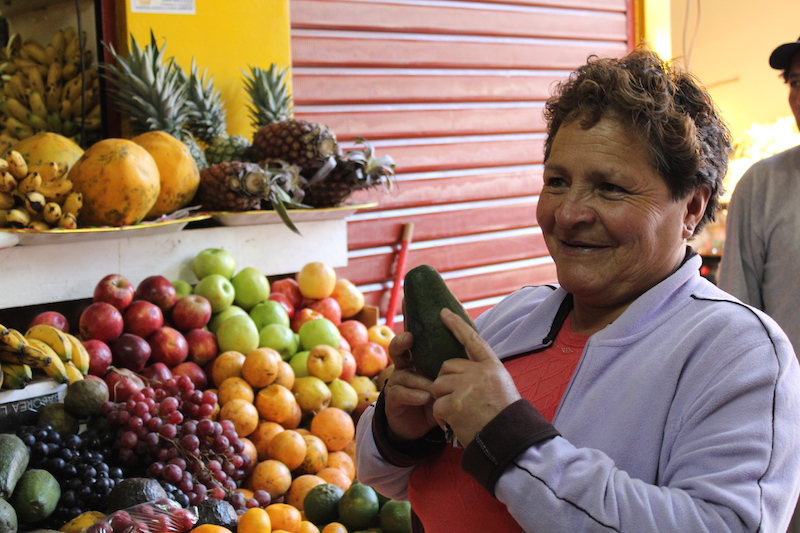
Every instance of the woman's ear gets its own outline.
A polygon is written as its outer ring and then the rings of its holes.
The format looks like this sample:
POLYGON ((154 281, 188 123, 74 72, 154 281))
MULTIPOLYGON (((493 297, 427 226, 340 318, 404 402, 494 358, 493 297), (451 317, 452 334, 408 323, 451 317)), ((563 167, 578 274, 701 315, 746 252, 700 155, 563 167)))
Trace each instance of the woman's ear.
POLYGON ((684 239, 689 239, 694 233, 694 231, 704 216, 711 194, 711 188, 707 185, 702 185, 697 188, 684 199, 686 203, 686 211, 684 217, 684 230, 683 235, 684 239))

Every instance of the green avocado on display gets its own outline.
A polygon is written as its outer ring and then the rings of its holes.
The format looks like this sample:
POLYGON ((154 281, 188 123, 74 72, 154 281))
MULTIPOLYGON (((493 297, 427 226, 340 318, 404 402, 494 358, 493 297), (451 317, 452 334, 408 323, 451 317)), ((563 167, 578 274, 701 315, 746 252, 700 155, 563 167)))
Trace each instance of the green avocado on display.
POLYGON ((414 343, 411 353, 413 362, 417 369, 431 379, 435 379, 445 360, 458 357, 467 358, 466 350, 453 334, 442 322, 440 316, 441 309, 447 308, 460 316, 475 329, 473 322, 461 304, 449 289, 437 270, 430 265, 420 265, 407 272, 404 279, 404 308, 403 312, 406 330, 414 336, 414 343))
POLYGON ((28 449, 20 438, 13 434, 4 433, 0 435, 0 448, 3 452, 0 456, 0 498, 9 498, 13 492, 19 480, 27 468, 30 459, 30 455, 28 449))
POLYGON ((16 512, 12 505, 4 499, 0 499, 0 531, 10 533, 16 533, 18 529, 18 521, 16 512))
POLYGON ((20 522, 34 524, 50 516, 55 509, 61 496, 61 491, 59 483, 51 473, 42 469, 31 469, 25 471, 19 480, 10 501, 17 513, 20 522))

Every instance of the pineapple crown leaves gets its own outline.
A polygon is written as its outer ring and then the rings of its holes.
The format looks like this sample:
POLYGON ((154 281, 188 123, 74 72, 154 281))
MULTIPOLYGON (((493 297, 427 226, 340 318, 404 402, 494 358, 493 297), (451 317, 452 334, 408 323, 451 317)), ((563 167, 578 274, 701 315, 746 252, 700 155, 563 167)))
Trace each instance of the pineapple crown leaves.
POLYGON ((258 67, 250 67, 250 72, 244 71, 245 79, 244 85, 250 99, 249 112, 253 121, 251 125, 257 129, 266 125, 290 119, 292 115, 292 101, 286 81, 288 68, 280 69, 274 62, 266 71, 258 67))
POLYGON ((111 98, 120 111, 129 117, 134 134, 155 130, 162 130, 180 138, 190 117, 193 112, 191 106, 187 104, 186 75, 173 59, 165 60, 164 55, 166 44, 159 50, 154 34, 151 30, 151 43, 142 49, 131 34, 131 45, 128 57, 123 57, 109 44, 105 44, 106 48, 115 59, 116 65, 107 64, 105 68, 111 75, 104 73, 104 77, 111 82, 110 93, 111 98))
POLYGON ((388 155, 383 155, 379 157, 374 157, 374 148, 370 142, 360 137, 354 137, 356 143, 361 144, 363 148, 346 151, 342 158, 345 163, 355 167, 354 171, 356 175, 356 188, 367 188, 381 186, 387 191, 391 190, 395 180, 395 163, 392 157, 388 155))
POLYGON ((211 144, 215 138, 227 136, 227 121, 226 112, 223 106, 221 92, 213 85, 213 74, 207 78, 207 68, 201 75, 193 57, 189 77, 186 81, 187 87, 187 103, 193 111, 189 117, 187 127, 194 135, 207 144, 211 144))

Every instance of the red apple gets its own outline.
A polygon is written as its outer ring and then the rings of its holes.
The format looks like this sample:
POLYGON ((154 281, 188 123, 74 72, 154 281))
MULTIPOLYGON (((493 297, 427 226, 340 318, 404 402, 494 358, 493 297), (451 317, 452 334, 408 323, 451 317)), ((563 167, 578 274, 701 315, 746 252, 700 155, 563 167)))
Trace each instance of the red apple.
POLYGON ((93 298, 93 302, 105 302, 112 305, 123 312, 134 299, 135 287, 127 278, 119 274, 109 274, 100 280, 94 289, 93 298))
POLYGON ((352 350, 350 346, 348 340, 343 337, 340 336, 340 342, 338 348, 340 350, 351 352, 352 350))
POLYGON ((368 330, 367 326, 358 320, 352 319, 345 320, 338 325, 338 328, 343 338, 345 338, 350 345, 351 349, 358 345, 369 341, 368 330))
POLYGON ((188 356, 188 344, 186 339, 181 332, 168 326, 164 326, 152 333, 148 339, 148 342, 152 348, 151 363, 155 363, 160 362, 171 368, 185 361, 188 356))
POLYGON ((330 297, 326 297, 318 300, 312 301, 307 307, 317 311, 336 325, 340 324, 342 320, 342 314, 340 304, 334 299, 330 297))
POLYGON ((177 301, 177 292, 174 286, 166 277, 159 275, 155 275, 146 278, 140 282, 136 289, 134 296, 134 300, 145 300, 155 304, 166 314, 177 301))
POLYGON ((113 363, 116 367, 125 368, 137 373, 141 371, 146 365, 151 356, 151 348, 147 341, 141 337, 137 335, 129 333, 124 333, 109 343, 109 347, 113 357, 113 363))
POLYGON ((188 331, 194 329, 201 329, 207 325, 212 315, 212 308, 210 302, 205 297, 195 294, 191 294, 182 297, 177 300, 171 309, 170 316, 171 321, 175 328, 182 331, 188 331))
POLYGON ((86 308, 82 312, 79 319, 79 329, 82 340, 96 339, 107 342, 119 336, 123 331, 123 320, 122 315, 118 309, 109 303, 103 302, 97 302, 91 304, 86 308))
POLYGON ((280 293, 285 294, 296 311, 302 307, 304 302, 304 298, 300 292, 298 282, 293 278, 284 278, 272 282, 270 294, 275 293, 280 293))
POLYGON ((295 314, 291 319, 290 327, 295 333, 299 332, 301 326, 307 322, 314 319, 325 318, 321 313, 310 308, 303 308, 296 312, 295 314))
POLYGON ((189 361, 186 361, 171 368, 172 374, 176 377, 183 375, 188 377, 194 384, 196 390, 205 390, 208 384, 208 380, 206 372, 200 366, 193 362, 189 361))
POLYGON ((69 333, 69 323, 66 317, 61 313, 54 311, 44 311, 34 316, 29 325, 28 324, 28 329, 39 324, 45 324, 50 325, 64 332, 69 333))
POLYGON ((290 300, 285 294, 281 293, 271 293, 268 299, 273 300, 279 302, 283 306, 287 313, 290 318, 294 315, 295 311, 295 307, 290 300))
POLYGON ((184 334, 188 345, 188 355, 187 360, 195 363, 203 367, 210 361, 215 358, 218 353, 218 344, 215 336, 212 332, 202 329, 193 329, 184 334))
POLYGON ((162 363, 154 363, 144 367, 140 373, 140 375, 147 379, 148 385, 152 386, 155 384, 164 384, 169 379, 173 377, 173 374, 169 368, 162 363))
POLYGON ((163 326, 164 322, 164 316, 162 310, 155 304, 145 300, 137 300, 133 301, 123 313, 124 331, 128 333, 132 333, 146 339, 155 331, 163 326))
POLYGON ((109 397, 112 402, 122 402, 126 401, 134 394, 144 389, 145 385, 143 380, 131 370, 123 368, 112 368, 104 378, 109 390, 109 397))
POLYGON ((343 368, 341 373, 338 379, 348 382, 356 375, 357 365, 356 359, 350 351, 339 350, 343 357, 343 368))
POLYGON ((113 362, 113 358, 111 350, 106 343, 97 339, 90 339, 81 342, 89 354, 90 364, 88 374, 103 378, 108 372, 113 362))

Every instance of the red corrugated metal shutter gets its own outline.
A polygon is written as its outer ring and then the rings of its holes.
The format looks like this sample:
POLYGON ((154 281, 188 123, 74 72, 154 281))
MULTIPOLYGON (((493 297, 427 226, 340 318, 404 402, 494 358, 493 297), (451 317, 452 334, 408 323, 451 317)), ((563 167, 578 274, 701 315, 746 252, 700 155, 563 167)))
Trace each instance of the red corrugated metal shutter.
POLYGON ((522 0, 512 1, 369 0, 290 0, 293 87, 296 117, 328 124, 347 148, 357 136, 371 140, 378 154, 390 154, 397 162, 398 186, 390 195, 379 192, 357 193, 350 202, 379 201, 378 207, 360 212, 348 221, 349 265, 338 271, 363 289, 370 304, 379 305, 384 316, 403 224, 414 223, 413 241, 406 268, 429 263, 441 272, 453 291, 475 317, 502 297, 524 285, 555 282, 555 271, 537 224, 535 210, 541 183, 544 124, 540 113, 551 86, 593 54, 620 56, 630 49, 633 12, 631 0, 522 0))

